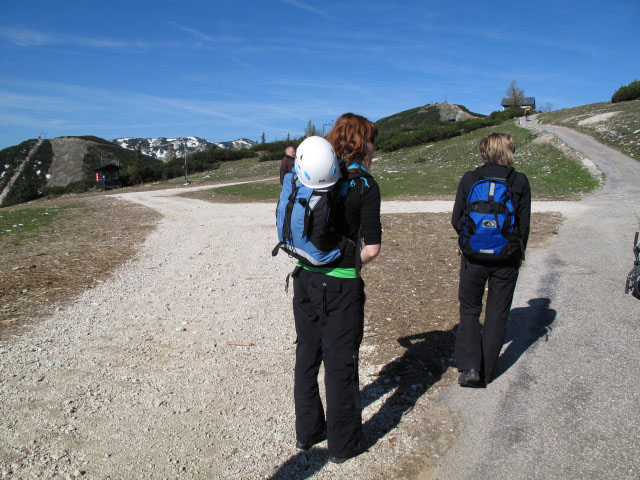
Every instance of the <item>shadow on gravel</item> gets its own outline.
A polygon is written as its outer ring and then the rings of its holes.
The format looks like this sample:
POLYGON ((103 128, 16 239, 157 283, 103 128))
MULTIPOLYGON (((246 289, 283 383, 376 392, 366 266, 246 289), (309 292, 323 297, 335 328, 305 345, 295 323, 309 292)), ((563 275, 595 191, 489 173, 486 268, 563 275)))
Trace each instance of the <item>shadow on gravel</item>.
MULTIPOLYGON (((398 342, 406 349, 403 355, 383 367, 376 380, 361 389, 362 408, 364 409, 389 392, 394 391, 375 414, 363 424, 363 434, 365 450, 374 445, 397 426, 405 413, 409 412, 423 394, 441 378, 443 374, 452 363, 454 340, 454 329, 445 331, 437 330, 399 338, 398 342)), ((268 480, 301 480, 309 478, 324 467, 328 460, 328 452, 326 448, 313 448, 307 451, 301 451, 286 461, 268 480)))
POLYGON ((548 298, 535 298, 528 301, 529 307, 515 308, 510 311, 504 343, 509 345, 500 357, 497 363, 493 381, 514 365, 527 349, 531 347, 538 339, 544 336, 548 342, 548 334, 553 330, 550 326, 556 318, 556 311, 549 308, 552 301, 548 298))

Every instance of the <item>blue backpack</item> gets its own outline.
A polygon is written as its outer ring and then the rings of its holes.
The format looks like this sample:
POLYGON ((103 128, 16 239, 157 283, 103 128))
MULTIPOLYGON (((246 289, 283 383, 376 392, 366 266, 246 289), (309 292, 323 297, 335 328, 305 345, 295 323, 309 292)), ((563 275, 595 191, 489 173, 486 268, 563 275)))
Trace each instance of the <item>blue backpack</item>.
POLYGON ((323 266, 338 260, 343 254, 348 244, 354 244, 351 240, 335 232, 333 228, 335 207, 340 199, 347 196, 349 186, 348 182, 340 180, 334 186, 327 189, 313 189, 302 184, 294 173, 287 173, 284 178, 281 194, 276 211, 276 220, 279 242, 272 251, 273 257, 281 249, 306 264, 313 266, 323 266))
POLYGON ((517 172, 512 168, 506 178, 485 178, 481 166, 478 170, 481 178, 473 184, 468 194, 465 209, 465 221, 458 240, 462 252, 466 257, 477 260, 492 262, 522 258, 524 251, 516 222, 512 190, 512 184, 517 172))

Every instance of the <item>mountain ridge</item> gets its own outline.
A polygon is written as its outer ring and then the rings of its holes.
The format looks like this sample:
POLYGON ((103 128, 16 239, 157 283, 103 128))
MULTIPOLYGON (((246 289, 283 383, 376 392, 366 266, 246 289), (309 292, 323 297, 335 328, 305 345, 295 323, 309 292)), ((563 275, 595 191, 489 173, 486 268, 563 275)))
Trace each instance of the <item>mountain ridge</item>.
POLYGON ((165 162, 170 147, 172 148, 176 156, 184 156, 184 147, 186 143, 187 155, 193 153, 205 151, 211 148, 219 148, 227 150, 235 150, 243 148, 249 148, 257 143, 245 138, 240 138, 232 141, 222 142, 212 142, 203 138, 194 136, 170 138, 166 137, 151 137, 147 138, 137 137, 123 137, 112 140, 112 142, 121 147, 130 150, 139 150, 144 154, 165 162))
POLYGON ((483 117, 483 115, 471 112, 464 106, 446 102, 430 104, 410 109, 379 119, 376 123, 380 131, 384 131, 396 129, 401 129, 406 130, 415 129, 430 125, 436 125, 442 122, 454 122, 483 117))

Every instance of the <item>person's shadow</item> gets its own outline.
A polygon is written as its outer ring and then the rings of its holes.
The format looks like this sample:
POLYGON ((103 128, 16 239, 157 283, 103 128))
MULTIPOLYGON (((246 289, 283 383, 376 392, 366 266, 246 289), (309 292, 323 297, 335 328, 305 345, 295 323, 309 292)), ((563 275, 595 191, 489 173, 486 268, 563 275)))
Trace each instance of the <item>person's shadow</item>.
POLYGON ((529 307, 515 308, 510 311, 504 343, 507 347, 499 358, 494 371, 493 380, 499 377, 515 364, 525 351, 531 347, 538 339, 544 336, 546 342, 552 329, 550 325, 555 321, 556 311, 549 308, 552 301, 548 298, 535 298, 528 301, 529 307))
MULTIPOLYGON (((384 366, 377 375, 376 379, 361 390, 362 410, 393 390, 376 413, 363 424, 364 451, 374 445, 398 425, 404 414, 411 410, 421 396, 440 379, 451 363, 455 338, 453 329, 444 331, 431 331, 399 338, 400 345, 406 348, 404 354, 384 366)), ((328 449, 316 447, 306 451, 301 451, 282 464, 268 480, 301 480, 311 477, 328 462, 328 449)))

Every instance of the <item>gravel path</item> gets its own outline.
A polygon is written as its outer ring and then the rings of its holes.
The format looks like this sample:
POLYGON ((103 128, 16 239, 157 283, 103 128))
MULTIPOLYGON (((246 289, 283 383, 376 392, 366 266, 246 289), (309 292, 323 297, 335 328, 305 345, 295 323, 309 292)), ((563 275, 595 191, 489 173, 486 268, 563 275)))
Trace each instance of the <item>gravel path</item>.
MULTIPOLYGON (((433 399, 440 386, 422 396, 394 430, 363 455, 340 466, 328 464, 324 447, 299 454, 294 448, 292 389, 295 336, 291 310, 291 296, 284 293, 284 279, 293 262, 282 254, 273 259, 269 254, 274 244, 274 204, 218 204, 178 197, 179 192, 212 187, 202 187, 121 194, 116 197, 157 209, 164 217, 133 260, 117 271, 112 279, 82 294, 70 306, 0 342, 0 478, 125 478, 340 479, 385 478, 400 458, 418 449, 437 448, 420 444, 419 430, 437 421, 437 428, 453 429, 437 416, 433 399)), ((430 211, 431 206, 450 211, 451 203, 385 202, 383 211, 430 211)), ((382 391, 365 400, 364 421, 372 418, 392 393, 382 391)), ((362 382, 366 385, 380 366, 368 364, 364 355, 362 382)), ((566 214, 580 207, 565 205, 566 214)), ((384 416, 377 415, 376 422, 384 422, 384 416)), ((555 202, 547 208, 561 209, 555 202)))
POLYGON ((581 202, 584 208, 578 215, 570 216, 561 228, 557 237, 546 249, 531 252, 519 278, 507 332, 507 344, 498 366, 501 375, 485 389, 450 388, 443 397, 443 404, 460 415, 462 429, 459 439, 435 471, 424 472, 424 479, 569 479, 586 478, 609 479, 640 479, 640 369, 640 328, 640 302, 624 292, 624 282, 633 262, 632 236, 640 227, 640 163, 582 134, 563 127, 536 124, 535 118, 522 125, 551 133, 595 163, 606 174, 606 183, 601 190, 581 202))

